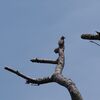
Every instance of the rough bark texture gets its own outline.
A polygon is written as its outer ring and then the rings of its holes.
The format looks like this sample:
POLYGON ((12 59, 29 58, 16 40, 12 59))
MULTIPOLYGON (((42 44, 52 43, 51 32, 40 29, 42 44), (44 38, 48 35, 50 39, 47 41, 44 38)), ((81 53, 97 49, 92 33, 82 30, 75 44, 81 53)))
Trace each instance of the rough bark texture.
POLYGON ((57 52, 59 56, 58 59, 56 61, 40 59, 37 60, 37 58, 35 59, 30 60, 33 62, 43 63, 56 64, 57 64, 55 70, 55 72, 50 77, 38 78, 38 79, 27 77, 29 76, 24 75, 18 71, 12 69, 7 67, 5 67, 5 69, 21 77, 26 80, 27 85, 28 84, 32 83, 30 84, 42 85, 40 84, 45 84, 53 82, 55 82, 63 86, 68 89, 69 92, 71 97, 71 100, 83 100, 82 96, 81 95, 74 82, 70 79, 65 78, 62 74, 62 69, 63 71, 65 61, 64 52, 64 39, 66 39, 62 36, 58 42, 58 49, 57 47, 54 51, 56 54, 57 52))

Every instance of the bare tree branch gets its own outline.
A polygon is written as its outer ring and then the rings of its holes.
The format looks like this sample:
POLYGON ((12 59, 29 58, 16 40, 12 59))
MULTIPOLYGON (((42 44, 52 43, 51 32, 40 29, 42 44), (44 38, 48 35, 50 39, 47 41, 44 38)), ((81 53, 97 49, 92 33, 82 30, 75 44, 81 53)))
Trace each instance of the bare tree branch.
POLYGON ((96 34, 97 35, 91 34, 82 34, 81 37, 82 39, 93 40, 100 40, 100 35, 96 34))
POLYGON ((23 78, 23 79, 28 80, 31 82, 33 81, 34 83, 34 79, 30 78, 27 76, 26 76, 18 71, 19 70, 14 70, 8 67, 5 67, 5 71, 6 70, 15 74, 23 78))
POLYGON ((57 64, 58 63, 56 59, 56 61, 47 59, 42 59, 38 58, 40 59, 36 58, 34 58, 29 61, 37 63, 42 63, 53 64, 57 64))
POLYGON ((82 96, 81 95, 74 82, 70 79, 65 78, 63 75, 59 74, 55 74, 53 75, 52 76, 54 81, 63 86, 67 88, 70 94, 72 100, 83 100, 82 96))
POLYGON ((15 74, 26 80, 26 83, 29 84, 30 83, 40 85, 40 84, 44 84, 48 83, 53 82, 51 78, 52 77, 47 77, 35 79, 34 77, 34 79, 27 76, 21 73, 17 70, 12 69, 8 67, 5 67, 5 71, 6 70, 15 74))
POLYGON ((55 71, 51 77, 37 78, 30 78, 25 75, 24 75, 18 71, 16 71, 10 68, 6 67, 4 68, 7 70, 21 77, 26 80, 27 85, 28 84, 30 83, 40 85, 40 84, 44 84, 48 83, 55 82, 67 88, 70 94, 72 100, 83 100, 83 99, 80 93, 75 84, 71 79, 68 79, 64 77, 63 78, 62 71, 64 67, 65 62, 64 51, 65 47, 64 49, 64 41, 65 37, 63 35, 58 42, 58 46, 59 46, 58 48, 54 50, 56 54, 57 52, 59 56, 57 60, 57 63, 54 63, 55 61, 52 62, 51 60, 44 60, 38 59, 38 61, 36 57, 36 59, 33 59, 33 63, 34 62, 44 63, 57 64, 55 70, 55 71))
POLYGON ((55 82, 67 88, 71 96, 72 100, 83 100, 81 95, 76 86, 75 87, 75 83, 70 79, 66 79, 68 78, 62 77, 64 76, 58 73, 55 73, 50 77, 36 78, 38 79, 34 78, 31 78, 21 73, 17 70, 12 69, 8 67, 5 67, 6 70, 11 72, 26 80, 26 84, 31 84, 29 83, 33 84, 37 84, 37 86, 42 85, 40 84, 45 84, 53 82, 55 82))

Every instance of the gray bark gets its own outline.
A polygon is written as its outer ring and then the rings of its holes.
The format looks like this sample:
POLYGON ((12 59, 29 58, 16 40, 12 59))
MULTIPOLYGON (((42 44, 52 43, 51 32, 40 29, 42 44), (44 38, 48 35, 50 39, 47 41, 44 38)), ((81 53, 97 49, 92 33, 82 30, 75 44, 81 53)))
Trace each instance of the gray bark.
MULTIPOLYGON (((42 85, 40 84, 45 84, 53 82, 55 82, 61 85, 62 86, 63 86, 67 89, 68 89, 69 92, 71 97, 71 100, 83 100, 82 96, 81 95, 74 82, 70 79, 65 78, 62 74, 62 71, 64 67, 65 62, 64 51, 64 37, 62 36, 58 42, 58 48, 57 48, 53 51, 59 55, 57 60, 56 60, 56 63, 52 63, 50 62, 55 62, 55 61, 47 60, 38 59, 38 64, 39 62, 41 63, 45 63, 43 62, 51 64, 57 64, 55 70, 55 72, 50 77, 36 78, 31 78, 25 75, 24 75, 18 71, 12 69, 8 67, 5 67, 5 69, 21 77, 26 80, 27 85, 28 84, 32 83, 30 84, 42 85)), ((37 59, 34 59, 31 61, 36 62, 37 62, 37 59)))

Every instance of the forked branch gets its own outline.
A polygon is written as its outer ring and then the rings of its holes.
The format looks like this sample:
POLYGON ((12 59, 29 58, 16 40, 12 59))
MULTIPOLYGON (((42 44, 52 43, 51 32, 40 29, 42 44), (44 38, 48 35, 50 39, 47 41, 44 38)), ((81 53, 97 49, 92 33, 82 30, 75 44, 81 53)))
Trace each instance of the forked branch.
POLYGON ((58 48, 57 48, 53 51, 59 55, 57 60, 55 61, 50 60, 46 60, 36 59, 38 58, 30 60, 33 62, 42 63, 57 64, 55 70, 55 72, 49 77, 39 78, 35 79, 34 77, 34 79, 26 76, 27 75, 24 75, 18 71, 16 71, 10 68, 6 67, 5 68, 6 70, 11 72, 21 77, 26 80, 27 85, 28 84, 30 83, 40 85, 40 84, 44 84, 48 83, 55 82, 67 88, 70 94, 72 100, 83 100, 82 96, 81 95, 74 82, 70 79, 65 78, 62 74, 62 71, 64 67, 65 60, 64 53, 64 48, 65 50, 64 45, 64 39, 65 39, 63 35, 58 42, 58 48))

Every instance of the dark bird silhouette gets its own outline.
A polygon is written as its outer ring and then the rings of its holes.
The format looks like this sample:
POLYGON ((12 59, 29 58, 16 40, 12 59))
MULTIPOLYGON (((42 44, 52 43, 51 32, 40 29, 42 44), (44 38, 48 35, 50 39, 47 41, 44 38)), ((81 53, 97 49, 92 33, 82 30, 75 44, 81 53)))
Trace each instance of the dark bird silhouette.
POLYGON ((96 32, 100 37, 100 32, 96 31, 96 32))
POLYGON ((63 47, 64 45, 64 41, 65 37, 63 35, 58 42, 59 47, 63 47))
POLYGON ((64 41, 65 37, 63 35, 58 42, 59 47, 55 49, 54 50, 55 53, 59 53, 59 48, 64 48, 64 41))

